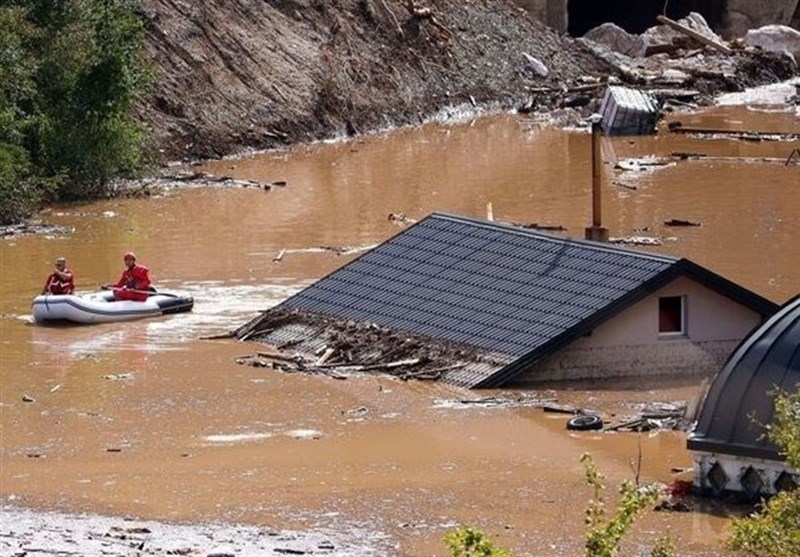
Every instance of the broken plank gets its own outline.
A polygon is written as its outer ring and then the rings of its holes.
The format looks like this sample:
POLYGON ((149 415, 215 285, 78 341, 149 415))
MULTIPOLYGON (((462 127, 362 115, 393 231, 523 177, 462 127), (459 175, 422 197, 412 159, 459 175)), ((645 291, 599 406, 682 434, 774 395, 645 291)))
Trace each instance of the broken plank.
POLYGON ((733 50, 729 47, 690 28, 663 15, 658 15, 657 20, 671 28, 690 37, 704 45, 708 46, 721 52, 728 55, 732 54, 733 50))

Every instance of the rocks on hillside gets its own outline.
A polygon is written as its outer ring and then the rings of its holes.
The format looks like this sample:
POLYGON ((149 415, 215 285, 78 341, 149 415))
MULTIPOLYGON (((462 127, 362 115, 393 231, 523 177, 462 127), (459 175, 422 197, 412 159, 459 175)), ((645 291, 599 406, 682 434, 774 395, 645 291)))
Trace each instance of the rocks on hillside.
POLYGON ((684 100, 689 98, 701 103, 709 100, 710 96, 721 92, 740 91, 745 88, 785 80, 796 74, 797 69, 792 59, 783 53, 784 48, 765 49, 747 48, 740 43, 728 44, 712 31, 700 14, 692 13, 688 16, 670 25, 656 25, 636 37, 617 27, 605 24, 590 31, 578 41, 599 58, 608 63, 622 80, 638 87, 652 89, 661 100, 672 97, 684 100))

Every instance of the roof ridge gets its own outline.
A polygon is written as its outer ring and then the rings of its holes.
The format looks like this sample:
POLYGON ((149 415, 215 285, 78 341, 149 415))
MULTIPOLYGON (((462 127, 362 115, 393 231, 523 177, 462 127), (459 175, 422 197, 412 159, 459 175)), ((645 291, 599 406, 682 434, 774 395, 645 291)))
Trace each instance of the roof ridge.
POLYGON ((455 221, 467 222, 481 227, 498 229, 524 236, 533 236, 546 241, 561 244, 578 244, 589 249, 605 252, 628 255, 643 259, 669 263, 677 263, 685 258, 654 254, 639 251, 613 244, 607 244, 579 238, 557 236, 540 231, 521 228, 510 223, 484 220, 451 213, 437 211, 430 214, 427 218, 440 218, 455 221))

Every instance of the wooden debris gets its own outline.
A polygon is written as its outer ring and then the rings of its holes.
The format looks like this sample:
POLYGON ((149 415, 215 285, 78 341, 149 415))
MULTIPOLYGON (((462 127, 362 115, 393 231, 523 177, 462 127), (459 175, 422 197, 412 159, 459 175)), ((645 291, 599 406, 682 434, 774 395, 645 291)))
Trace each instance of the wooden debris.
POLYGON ((553 225, 534 223, 510 223, 513 225, 521 228, 537 230, 556 231, 565 231, 568 229, 561 225, 553 225))
POLYGON ((316 362, 316 366, 320 366, 324 364, 335 352, 335 348, 325 347, 325 349, 316 362))
POLYGON ((348 362, 342 362, 334 363, 329 361, 336 355, 336 348, 330 347, 325 347, 316 361, 312 363, 300 354, 284 354, 273 352, 258 352, 254 355, 242 356, 235 359, 236 363, 249 365, 255 367, 267 367, 287 372, 320 373, 338 379, 346 379, 348 374, 367 372, 389 372, 405 380, 413 378, 420 379, 437 379, 446 371, 460 367, 466 364, 459 364, 436 369, 424 369, 417 371, 410 371, 406 369, 424 363, 423 358, 410 358, 386 362, 366 363, 356 364, 348 362))
POLYGON ((729 47, 690 28, 662 15, 658 15, 657 20, 662 23, 679 32, 683 33, 702 44, 717 50, 727 55, 733 54, 733 50, 729 47))
POLYGON ((644 236, 630 236, 628 237, 617 237, 609 239, 609 243, 631 245, 644 245, 659 246, 663 245, 663 241, 659 238, 644 236))
POLYGON ((211 340, 226 339, 235 337, 236 335, 234 331, 227 331, 229 332, 213 335, 204 336, 198 337, 202 340, 211 340))
POLYGON ((627 171, 640 171, 648 169, 650 167, 665 166, 674 162, 669 159, 657 157, 643 157, 641 158, 635 158, 619 160, 615 165, 613 169, 627 171))
POLYGON ((708 156, 704 153, 682 152, 674 152, 669 155, 677 159, 684 160, 692 158, 702 158, 708 156))
POLYGON ((338 319, 294 309, 273 309, 266 312, 263 319, 254 321, 236 332, 240 339, 242 335, 274 346, 264 353, 238 359, 237 363, 295 372, 326 374, 331 376, 366 373, 385 374, 401 380, 429 380, 438 379, 474 364, 498 366, 505 364, 469 345, 397 331, 372 323, 338 319), (306 356, 303 360, 276 359, 276 354, 286 357, 288 346, 296 346, 296 351, 306 356), (284 329, 289 333, 288 337, 282 334, 276 338, 284 329), (331 353, 325 354, 328 349, 335 349, 331 353))
POLYGON ((668 123, 668 130, 673 133, 692 134, 721 135, 728 135, 750 140, 754 140, 758 141, 763 140, 796 139, 800 138, 800 133, 792 132, 779 132, 752 130, 736 130, 716 128, 705 128, 685 126, 679 121, 668 123))
POLYGON ((396 224, 407 224, 414 223, 417 221, 414 219, 412 219, 406 216, 405 213, 399 212, 401 213, 393 213, 395 212, 389 214, 388 218, 389 222, 396 224))
POLYGON ((664 222, 664 226, 670 226, 675 227, 679 226, 690 227, 698 227, 702 225, 699 223, 686 220, 676 219, 671 219, 664 222))
POLYGON ((560 413, 571 414, 575 414, 579 411, 576 407, 563 405, 560 404, 549 403, 542 406, 544 412, 560 413))
POLYGON ((745 157, 723 156, 711 156, 700 154, 677 154, 676 159, 684 161, 700 161, 709 162, 732 163, 741 163, 754 164, 758 163, 779 164, 786 165, 784 159, 775 157, 745 157))
POLYGON ((419 364, 422 360, 419 358, 414 358, 410 359, 400 360, 391 362, 370 364, 318 364, 314 367, 321 367, 336 368, 340 371, 354 372, 358 372, 380 370, 388 370, 404 366, 411 366, 419 364))

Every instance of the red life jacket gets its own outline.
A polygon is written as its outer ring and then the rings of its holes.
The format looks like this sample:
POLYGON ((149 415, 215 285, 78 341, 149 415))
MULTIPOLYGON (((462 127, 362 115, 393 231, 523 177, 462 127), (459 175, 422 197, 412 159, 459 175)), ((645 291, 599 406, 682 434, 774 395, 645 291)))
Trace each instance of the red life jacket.
POLYGON ((65 278, 61 278, 57 272, 50 274, 46 280, 46 287, 47 293, 56 295, 73 294, 74 292, 74 276, 71 270, 65 269, 61 273, 68 276, 65 278))
POLYGON ((119 281, 112 286, 119 288, 125 288, 129 290, 116 290, 115 293, 115 299, 120 300, 128 300, 143 301, 147 299, 148 295, 147 291, 150 287, 151 283, 149 277, 149 272, 148 268, 142 265, 137 264, 132 267, 124 270, 119 281), (141 292, 131 292, 130 290, 136 290, 141 292))

